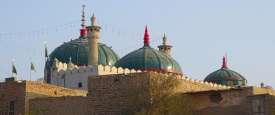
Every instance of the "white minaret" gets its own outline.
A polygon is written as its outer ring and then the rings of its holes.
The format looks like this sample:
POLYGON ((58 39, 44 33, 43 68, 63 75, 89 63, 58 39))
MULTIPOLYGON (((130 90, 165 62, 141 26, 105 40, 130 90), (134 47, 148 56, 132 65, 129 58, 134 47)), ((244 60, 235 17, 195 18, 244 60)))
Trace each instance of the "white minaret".
POLYGON ((96 25, 96 17, 93 15, 91 19, 91 26, 89 26, 87 27, 88 33, 88 44, 89 48, 88 53, 88 65, 98 65, 98 43, 100 36, 100 31, 101 27, 96 25))

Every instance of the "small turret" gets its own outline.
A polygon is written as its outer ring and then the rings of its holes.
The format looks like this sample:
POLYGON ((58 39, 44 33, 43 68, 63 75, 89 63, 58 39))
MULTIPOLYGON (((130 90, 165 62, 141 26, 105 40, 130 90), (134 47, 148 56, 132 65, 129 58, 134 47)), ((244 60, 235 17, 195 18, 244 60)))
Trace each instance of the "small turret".
POLYGON ((170 56, 171 54, 171 52, 172 46, 167 44, 167 38, 165 34, 165 32, 163 36, 163 41, 162 45, 160 45, 158 46, 159 50, 160 51, 161 51, 170 56))
POLYGON ((59 60, 56 58, 54 58, 52 69, 53 71, 57 71, 58 69, 59 60))
POLYGON ((72 63, 72 58, 70 56, 69 61, 69 62, 67 66, 67 69, 71 70, 74 69, 75 65, 72 63))
POLYGON ((91 26, 89 26, 87 27, 88 33, 88 44, 89 48, 88 53, 88 65, 98 65, 98 41, 100 37, 100 31, 101 27, 96 25, 96 18, 94 14, 91 18, 91 26))

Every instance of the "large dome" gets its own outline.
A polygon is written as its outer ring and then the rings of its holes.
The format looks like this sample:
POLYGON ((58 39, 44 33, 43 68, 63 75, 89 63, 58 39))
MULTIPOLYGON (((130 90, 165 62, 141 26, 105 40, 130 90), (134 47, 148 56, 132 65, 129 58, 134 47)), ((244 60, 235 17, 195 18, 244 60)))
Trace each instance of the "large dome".
POLYGON ((115 66, 120 67, 132 69, 147 70, 161 71, 177 73, 181 74, 182 73, 180 65, 170 56, 167 55, 162 52, 159 51, 148 46, 145 46, 128 54, 119 60, 115 65, 115 66))
MULTIPOLYGON (((55 58, 64 63, 69 63, 71 57, 71 59, 72 63, 80 66, 84 65, 88 65, 88 42, 87 38, 81 37, 78 39, 77 39, 67 42, 64 43, 58 47, 49 55, 49 59, 47 63, 51 66, 55 58)), ((98 64, 107 65, 114 65, 118 59, 119 59, 117 54, 109 47, 102 43, 99 43, 98 46, 99 55, 98 53, 99 58, 98 60, 98 64)))
POLYGON ((170 56, 149 46, 149 35, 146 28, 145 33, 144 41, 145 45, 143 47, 128 54, 116 62, 115 66, 120 67, 131 69, 144 70, 160 71, 167 72, 177 73, 178 74, 182 74, 181 68, 179 64, 170 56))
POLYGON ((227 63, 225 57, 223 59, 223 64, 222 68, 211 73, 206 77, 204 81, 211 82, 224 85, 231 86, 245 86, 247 84, 247 80, 240 74, 232 70, 227 67, 227 63))

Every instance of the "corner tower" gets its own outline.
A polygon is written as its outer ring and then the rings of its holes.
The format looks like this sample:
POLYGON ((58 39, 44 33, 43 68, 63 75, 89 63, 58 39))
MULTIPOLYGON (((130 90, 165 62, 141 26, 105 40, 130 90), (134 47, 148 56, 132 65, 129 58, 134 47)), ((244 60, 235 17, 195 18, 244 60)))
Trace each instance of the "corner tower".
POLYGON ((97 25, 96 24, 96 18, 94 14, 91 19, 91 26, 89 26, 87 27, 88 33, 87 38, 88 36, 88 65, 98 65, 98 43, 100 36, 100 31, 101 27, 97 25))

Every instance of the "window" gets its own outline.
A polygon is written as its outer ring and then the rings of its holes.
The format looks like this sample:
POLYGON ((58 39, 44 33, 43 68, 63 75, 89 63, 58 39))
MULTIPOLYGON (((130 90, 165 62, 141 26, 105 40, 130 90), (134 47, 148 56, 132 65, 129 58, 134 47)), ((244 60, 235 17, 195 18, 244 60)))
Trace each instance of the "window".
POLYGON ((82 88, 82 82, 79 82, 78 84, 78 88, 82 88))
POLYGON ((10 101, 9 106, 9 115, 14 115, 15 106, 15 102, 14 101, 10 101))
POLYGON ((255 99, 253 100, 252 101, 252 107, 253 115, 264 115, 265 113, 264 104, 264 100, 260 99, 255 99))

